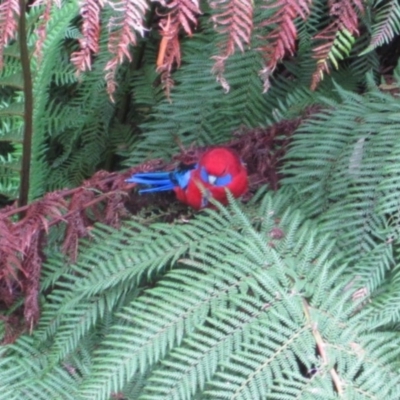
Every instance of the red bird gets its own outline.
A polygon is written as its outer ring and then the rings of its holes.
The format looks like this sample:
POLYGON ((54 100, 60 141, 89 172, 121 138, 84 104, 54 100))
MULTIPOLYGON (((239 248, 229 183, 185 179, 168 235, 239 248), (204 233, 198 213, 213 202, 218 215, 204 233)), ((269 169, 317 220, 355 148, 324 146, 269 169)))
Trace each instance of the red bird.
POLYGON ((212 198, 224 204, 228 203, 225 189, 229 190, 235 198, 242 196, 248 189, 247 171, 236 152, 226 147, 215 147, 204 152, 200 157, 198 163, 193 166, 189 169, 179 169, 171 172, 154 172, 134 174, 127 182, 150 185, 150 188, 140 190, 140 193, 149 192, 156 192, 170 190, 174 190, 178 199, 182 202, 196 209, 200 209, 209 206, 209 199, 212 198))

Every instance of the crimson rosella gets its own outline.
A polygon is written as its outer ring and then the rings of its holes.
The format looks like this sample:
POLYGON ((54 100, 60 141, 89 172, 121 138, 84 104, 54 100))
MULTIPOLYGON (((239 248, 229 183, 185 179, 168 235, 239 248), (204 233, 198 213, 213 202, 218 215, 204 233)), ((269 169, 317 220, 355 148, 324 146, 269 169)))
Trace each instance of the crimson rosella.
POLYGON ((178 169, 173 171, 138 173, 126 180, 127 182, 148 185, 149 188, 141 189, 139 193, 152 192, 156 192, 173 190, 180 201, 196 209, 200 209, 209 206, 209 199, 212 198, 224 204, 228 202, 225 189, 229 190, 235 198, 242 196, 248 189, 247 171, 236 152, 226 147, 214 147, 204 152, 199 158, 198 162, 190 167, 178 169))

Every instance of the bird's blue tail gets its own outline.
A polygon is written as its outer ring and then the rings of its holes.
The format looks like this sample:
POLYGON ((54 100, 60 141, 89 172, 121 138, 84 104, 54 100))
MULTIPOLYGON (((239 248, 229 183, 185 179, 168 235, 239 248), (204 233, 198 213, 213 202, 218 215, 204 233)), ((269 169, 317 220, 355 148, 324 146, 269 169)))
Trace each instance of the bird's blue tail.
POLYGON ((182 188, 186 187, 189 181, 190 177, 190 170, 185 171, 179 171, 157 172, 138 173, 133 175, 125 181, 129 183, 134 183, 146 185, 151 187, 139 190, 139 193, 145 193, 165 191, 173 190, 174 187, 179 186, 182 188))

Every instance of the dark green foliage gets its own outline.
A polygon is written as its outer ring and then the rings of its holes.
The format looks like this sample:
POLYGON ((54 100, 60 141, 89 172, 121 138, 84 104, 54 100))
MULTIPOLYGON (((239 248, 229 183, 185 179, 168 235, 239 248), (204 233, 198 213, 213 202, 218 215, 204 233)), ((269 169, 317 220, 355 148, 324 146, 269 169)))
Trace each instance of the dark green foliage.
MULTIPOLYGON (((380 59, 375 47, 388 42, 398 33, 398 3, 377 1, 362 18, 364 30, 343 53, 348 57, 312 92, 309 88, 316 65, 311 38, 327 25, 326 3, 316 0, 309 18, 297 21, 298 39, 296 56, 284 59, 273 75, 269 92, 262 94, 263 83, 258 74, 265 60, 258 50, 264 30, 256 27, 249 48, 228 58, 224 76, 231 88, 226 94, 211 72, 220 39, 208 22, 212 12, 205 4, 199 27, 192 38, 182 38, 182 67, 171 75, 175 81, 170 100, 163 93, 155 66, 159 37, 153 28, 134 51, 134 63, 120 66, 114 104, 106 95, 103 69, 108 59, 106 30, 100 38, 101 53, 93 59, 92 71, 76 76, 68 57, 77 49, 79 4, 70 1, 52 14, 41 65, 32 65, 34 89, 34 137, 30 199, 34 199, 53 189, 76 186, 100 168, 115 169, 158 157, 170 157, 182 142, 185 146, 224 143, 238 127, 264 126, 305 113, 308 106, 320 110, 302 123, 284 160, 282 187, 274 194, 262 188, 248 204, 232 201, 229 207, 203 211, 192 218, 166 218, 176 210, 159 211, 150 206, 124 220, 119 230, 96 224, 88 238, 80 244, 78 261, 72 265, 60 252, 60 227, 51 227, 44 250, 47 259, 41 274, 41 319, 31 335, 23 334, 12 344, 0 346, 0 400, 102 400, 120 398, 132 400, 201 399, 383 399, 400 399, 399 351, 400 301, 399 209, 400 199, 400 105, 395 80, 389 85, 380 80, 380 59)), ((18 187, 22 129, 22 102, 20 68, 14 46, 8 46, 1 78, 0 193, 15 198, 18 187)), ((256 2, 254 25, 272 13, 256 2)), ((10 336, 9 325, 0 323, 0 333, 10 336)), ((30 23, 38 16, 31 12, 30 23)))
MULTIPOLYGON (((255 28, 250 47, 243 53, 237 53, 227 60, 224 76, 231 89, 226 94, 211 72, 214 61, 211 57, 218 54, 221 38, 208 24, 212 13, 205 4, 198 31, 190 38, 182 38, 182 68, 172 73, 175 84, 169 101, 162 92, 155 69, 158 47, 158 33, 152 29, 133 53, 134 61, 133 65, 123 64, 118 73, 118 88, 115 94, 115 104, 111 103, 105 90, 104 67, 109 58, 107 51, 107 30, 102 30, 99 55, 93 58, 92 70, 77 77, 69 60, 72 52, 77 50, 78 27, 78 6, 74 3, 68 3, 61 9, 54 8, 48 27, 48 35, 43 45, 43 57, 38 65, 32 65, 34 106, 34 127, 30 198, 37 198, 47 191, 59 188, 76 186, 100 168, 115 169, 122 163, 129 166, 157 156, 169 157, 178 147, 178 140, 187 146, 194 142, 200 145, 223 142, 229 139, 231 132, 241 126, 253 127, 264 125, 301 114, 305 107, 319 102, 318 96, 308 88, 317 63, 312 55, 313 43, 311 39, 324 24, 323 4, 315 1, 309 19, 299 21, 298 53, 295 57, 285 60, 273 76, 269 93, 262 94, 263 83, 259 75, 264 63, 263 54, 259 50, 265 30, 256 26, 271 15, 271 10, 255 7, 255 28)), ((356 41, 349 59, 322 82, 318 90, 326 96, 337 98, 333 90, 332 78, 346 89, 353 90, 365 85, 365 73, 370 70, 377 71, 378 59, 375 50, 362 57, 357 55, 369 45, 369 35, 363 34, 356 41)), ((10 116, 1 132, 3 140, 21 141, 22 105, 21 95, 22 81, 18 58, 6 56, 6 65, 2 72, 8 95, 1 96, 4 107, 20 116, 10 116)), ((0 187, 4 194, 14 196, 18 183, 18 170, 10 175, 6 170, 0 175, 3 183, 0 187)), ((6 155, 7 163, 12 165, 18 153, 6 155)), ((29 15, 29 25, 35 21, 40 9, 29 15)), ((103 12, 103 21, 108 21, 110 10, 103 12)), ((31 34, 29 42, 33 51, 35 37, 31 34)), ((17 51, 10 46, 6 54, 17 51)))

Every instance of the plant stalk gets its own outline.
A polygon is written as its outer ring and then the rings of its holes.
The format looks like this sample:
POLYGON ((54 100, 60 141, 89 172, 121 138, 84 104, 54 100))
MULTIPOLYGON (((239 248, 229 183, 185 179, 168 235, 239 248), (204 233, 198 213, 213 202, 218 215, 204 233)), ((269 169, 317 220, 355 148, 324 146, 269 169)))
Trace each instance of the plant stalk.
POLYGON ((29 54, 27 42, 25 0, 19 0, 20 11, 19 24, 19 33, 18 37, 20 50, 20 56, 22 68, 24 85, 24 121, 23 144, 23 150, 21 172, 20 188, 18 202, 18 206, 21 207, 25 206, 28 202, 29 195, 30 173, 33 127, 33 98, 32 79, 29 54))

